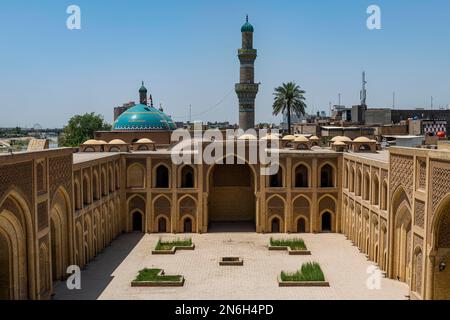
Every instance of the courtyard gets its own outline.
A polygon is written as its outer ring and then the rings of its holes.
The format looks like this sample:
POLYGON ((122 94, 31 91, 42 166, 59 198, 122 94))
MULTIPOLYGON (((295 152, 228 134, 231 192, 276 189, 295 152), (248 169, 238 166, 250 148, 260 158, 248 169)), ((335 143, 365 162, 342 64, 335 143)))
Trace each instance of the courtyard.
MULTIPOLYGON (((281 238, 293 238, 299 235, 275 235, 239 232, 231 233, 224 233, 189 234, 196 246, 195 251, 181 251, 173 255, 152 255, 151 252, 161 235, 133 233, 123 235, 116 240, 91 262, 82 273, 81 284, 83 289, 70 291, 66 287, 65 282, 61 282, 56 285, 54 299, 169 299, 173 300, 182 299, 206 300, 211 299, 239 300, 244 299, 262 299, 266 300, 285 299, 305 300, 310 299, 381 299, 394 300, 408 299, 408 285, 398 281, 382 278, 381 289, 369 290, 366 284, 368 277, 367 268, 373 264, 342 234, 301 234, 312 256, 290 256, 284 251, 269 251, 267 247, 270 237, 281 238), (330 287, 312 288, 279 288, 276 279, 281 270, 296 271, 304 262, 315 261, 320 263, 327 279, 330 283, 330 287), (164 269, 167 274, 182 274, 187 279, 183 288, 131 288, 130 283, 135 277, 138 271, 146 267, 164 269), (224 256, 238 256, 244 259, 244 267, 219 267, 218 260, 224 256)), ((162 239, 172 239, 184 235, 163 235, 162 239)))

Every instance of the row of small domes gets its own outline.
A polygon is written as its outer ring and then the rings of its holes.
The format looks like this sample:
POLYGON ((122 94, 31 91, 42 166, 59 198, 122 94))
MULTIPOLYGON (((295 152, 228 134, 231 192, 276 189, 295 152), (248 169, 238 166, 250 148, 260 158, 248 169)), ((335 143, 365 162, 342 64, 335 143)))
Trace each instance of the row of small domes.
MULTIPOLYGON (((120 139, 116 139, 112 140, 108 143, 102 140, 99 140, 91 139, 84 142, 83 145, 106 145, 104 144, 116 145, 127 144, 127 143, 120 139)), ((143 138, 139 140, 134 143, 142 143, 140 144, 149 143, 154 143, 153 141, 147 138, 143 138)))

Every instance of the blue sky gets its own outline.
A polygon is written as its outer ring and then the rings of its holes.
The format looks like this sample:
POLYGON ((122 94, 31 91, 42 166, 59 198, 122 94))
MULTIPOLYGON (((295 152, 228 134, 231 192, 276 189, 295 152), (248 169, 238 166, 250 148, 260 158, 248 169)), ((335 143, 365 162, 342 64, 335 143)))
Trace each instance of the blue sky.
POLYGON ((367 72, 368 107, 391 107, 392 91, 396 91, 398 108, 428 107, 432 95, 436 106, 450 104, 450 2, 446 0, 341 0, 170 0, 166 1, 114 0, 2 0, 0 4, 0 126, 30 126, 38 122, 45 127, 63 126, 71 115, 88 112, 100 113, 111 123, 114 107, 128 101, 137 100, 140 81, 144 80, 157 105, 162 102, 165 111, 177 121, 188 119, 188 105, 192 105, 193 120, 213 121, 224 120, 236 123, 238 119, 237 97, 232 90, 239 77, 237 50, 241 44, 240 28, 247 13, 255 29, 254 45, 258 50, 255 80, 262 83, 256 103, 256 122, 279 122, 280 118, 271 115, 272 92, 275 87, 286 81, 295 81, 305 89, 309 112, 328 109, 329 102, 337 103, 339 91, 344 105, 358 104, 362 70, 367 72), (66 28, 66 8, 72 4, 80 5, 82 14, 82 29, 71 31, 66 28), (380 5, 382 15, 382 30, 369 31, 366 27, 367 7, 372 4, 380 5))

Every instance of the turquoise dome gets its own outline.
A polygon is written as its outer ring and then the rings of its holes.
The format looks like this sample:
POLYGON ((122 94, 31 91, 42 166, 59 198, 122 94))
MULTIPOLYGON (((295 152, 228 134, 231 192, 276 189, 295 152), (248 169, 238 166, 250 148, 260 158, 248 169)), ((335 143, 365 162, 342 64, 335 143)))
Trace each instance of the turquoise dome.
POLYGON ((169 116, 162 112, 152 107, 143 104, 139 104, 129 109, 120 115, 117 119, 114 124, 114 130, 174 130, 177 128, 175 124, 169 116))
POLYGON ((248 22, 246 22, 241 28, 241 32, 254 32, 254 29, 252 25, 248 22))

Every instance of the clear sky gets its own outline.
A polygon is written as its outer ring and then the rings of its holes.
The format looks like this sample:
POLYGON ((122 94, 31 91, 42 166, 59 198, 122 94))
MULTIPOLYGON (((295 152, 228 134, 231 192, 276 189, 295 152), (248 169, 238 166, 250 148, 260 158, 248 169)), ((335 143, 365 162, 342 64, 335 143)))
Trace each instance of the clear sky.
POLYGON ((367 71, 368 107, 391 107, 392 93, 396 91, 398 108, 429 107, 433 95, 435 107, 450 104, 450 0, 245 0, 167 0, 163 1, 113 0, 0 0, 0 126, 31 126, 37 122, 44 127, 62 127, 72 115, 87 112, 99 113, 112 123, 113 107, 129 101, 137 101, 140 82, 144 80, 157 105, 162 102, 165 111, 177 121, 187 120, 189 103, 192 107, 193 120, 238 122, 238 101, 233 89, 239 78, 237 51, 241 44, 240 28, 248 13, 255 30, 254 46, 258 50, 255 79, 261 86, 256 102, 256 122, 279 122, 281 117, 273 117, 271 111, 273 88, 285 82, 294 80, 305 90, 309 112, 328 111, 328 103, 338 104, 338 92, 342 94, 342 105, 358 104, 362 70, 367 71), (81 7, 81 30, 66 29, 67 7, 72 3, 81 7), (367 7, 372 4, 380 5, 382 30, 367 30, 367 7))

